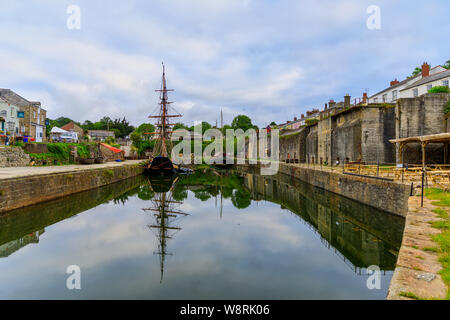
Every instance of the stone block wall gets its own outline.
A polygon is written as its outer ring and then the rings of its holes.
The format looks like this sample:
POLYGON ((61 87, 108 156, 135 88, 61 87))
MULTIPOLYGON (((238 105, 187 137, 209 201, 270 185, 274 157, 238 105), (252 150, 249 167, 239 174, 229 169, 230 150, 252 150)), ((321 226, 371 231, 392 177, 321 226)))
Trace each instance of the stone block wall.
POLYGON ((103 158, 107 159, 107 161, 123 160, 125 159, 124 154, 124 152, 116 153, 107 148, 100 144, 99 146, 100 150, 100 152, 103 158))
POLYGON ((316 124, 317 125, 310 126, 308 135, 307 135, 305 140, 306 158, 306 162, 309 163, 318 163, 318 125, 316 124))
POLYGON ((3 167, 19 167, 28 166, 30 162, 30 158, 29 155, 24 152, 22 148, 18 147, 0 147, 0 168, 3 167))
POLYGON ((361 109, 361 157, 362 161, 369 164, 382 163, 395 163, 395 146, 388 141, 395 138, 395 107, 369 107, 361 109))
POLYGON ((0 180, 0 213, 54 199, 76 193, 96 188, 142 174, 143 170, 142 166, 131 164, 123 164, 125 165, 106 168, 78 170, 76 171, 43 175, 29 176, 17 178, 0 180))
POLYGON ((332 132, 335 125, 335 119, 330 116, 318 122, 318 163, 325 163, 325 162, 329 164, 332 158, 332 132))
POLYGON ((47 144, 35 143, 27 143, 25 146, 25 150, 29 153, 46 153, 48 152, 48 148, 47 144))
MULTIPOLYGON (((419 97, 411 98, 403 98, 398 100, 395 110, 396 121, 395 136, 396 139, 410 137, 435 134, 447 132, 448 123, 443 110, 445 105, 450 99, 450 93, 429 93, 419 97)), ((421 153, 421 146, 418 144, 408 144, 403 154, 403 163, 421 163, 422 156, 421 153)), ((431 144, 427 146, 427 162, 443 163, 443 149, 442 144, 431 144)), ((398 162, 401 162, 398 144, 396 147, 396 157, 398 162)))
POLYGON ((356 113, 349 113, 349 114, 338 116, 336 123, 336 127, 333 131, 332 138, 333 143, 332 146, 332 157, 333 165, 338 159, 340 162, 345 161, 357 161, 361 160, 361 122, 359 118, 355 118, 356 113))
POLYGON ((393 107, 384 106, 369 106, 360 107, 354 108, 340 114, 336 115, 335 126, 332 132, 331 146, 333 164, 336 160, 357 161, 361 161, 368 164, 385 163, 395 163, 395 154, 394 147, 388 140, 395 138, 395 111, 393 107))
POLYGON ((287 160, 288 158, 293 159, 297 162, 302 163, 306 161, 306 137, 309 131, 309 127, 304 127, 300 132, 296 132, 292 134, 287 133, 285 136, 280 136, 279 144, 280 152, 280 160, 283 161, 287 160))
POLYGON ((376 178, 345 174, 335 171, 334 172, 317 170, 313 168, 300 167, 292 165, 280 163, 279 172, 286 174, 299 179, 312 185, 371 206, 390 213, 405 217, 408 209, 408 200, 410 193, 410 186, 395 182, 376 178))

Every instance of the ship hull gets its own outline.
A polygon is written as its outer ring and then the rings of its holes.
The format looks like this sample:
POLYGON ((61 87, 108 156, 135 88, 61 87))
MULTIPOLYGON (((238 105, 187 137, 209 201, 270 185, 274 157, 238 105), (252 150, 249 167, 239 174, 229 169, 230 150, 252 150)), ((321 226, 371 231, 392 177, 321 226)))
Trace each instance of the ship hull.
POLYGON ((155 157, 152 161, 148 166, 144 168, 144 173, 151 176, 158 175, 172 175, 174 171, 173 165, 170 159, 166 157, 162 157, 158 156, 160 157, 155 157))

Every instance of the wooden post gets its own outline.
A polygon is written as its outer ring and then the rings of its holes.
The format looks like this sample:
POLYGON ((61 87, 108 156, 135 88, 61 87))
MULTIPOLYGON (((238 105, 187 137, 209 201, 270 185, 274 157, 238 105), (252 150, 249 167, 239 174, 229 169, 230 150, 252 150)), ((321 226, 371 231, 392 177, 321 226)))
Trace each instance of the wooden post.
POLYGON ((403 165, 403 150, 405 145, 404 143, 400 143, 399 149, 400 157, 400 161, 403 165))
POLYGON ((421 195, 421 207, 423 207, 424 190, 424 166, 422 169, 422 177, 421 192, 422 190, 421 195))
POLYGON ((424 168, 426 164, 426 147, 427 143, 426 142, 422 142, 422 167, 424 168))
POLYGON ((445 143, 444 146, 444 163, 445 165, 448 164, 448 143, 445 143))

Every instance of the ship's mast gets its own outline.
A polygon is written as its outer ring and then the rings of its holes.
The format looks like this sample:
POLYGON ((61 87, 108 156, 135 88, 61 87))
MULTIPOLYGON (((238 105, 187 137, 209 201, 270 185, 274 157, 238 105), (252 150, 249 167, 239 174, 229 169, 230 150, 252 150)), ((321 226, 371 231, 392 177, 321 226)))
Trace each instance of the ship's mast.
POLYGON ((155 91, 160 93, 159 111, 159 115, 149 116, 149 118, 154 118, 158 119, 157 122, 156 134, 157 142, 154 148, 154 156, 168 157, 170 150, 170 134, 173 132, 169 129, 175 124, 169 123, 169 119, 175 117, 181 117, 181 114, 169 114, 169 106, 173 103, 168 101, 168 92, 175 90, 171 89, 167 89, 166 77, 165 72, 165 68, 164 63, 162 64, 163 70, 161 85, 160 90, 155 91))

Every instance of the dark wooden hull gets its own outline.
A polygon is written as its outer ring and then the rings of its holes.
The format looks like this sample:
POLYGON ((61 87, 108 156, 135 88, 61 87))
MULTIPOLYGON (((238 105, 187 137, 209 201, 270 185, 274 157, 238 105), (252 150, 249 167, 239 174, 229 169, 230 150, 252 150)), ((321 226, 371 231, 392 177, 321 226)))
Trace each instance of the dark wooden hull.
POLYGON ((153 159, 151 163, 144 168, 144 173, 147 175, 171 175, 175 172, 174 171, 173 165, 170 159, 166 157, 157 157, 153 159))
POLYGON ((97 157, 99 158, 95 158, 95 163, 99 164, 107 162, 106 161, 106 159, 101 157, 97 157))
POLYGON ((83 158, 79 158, 78 160, 80 164, 94 164, 95 160, 94 158, 88 159, 83 158))

